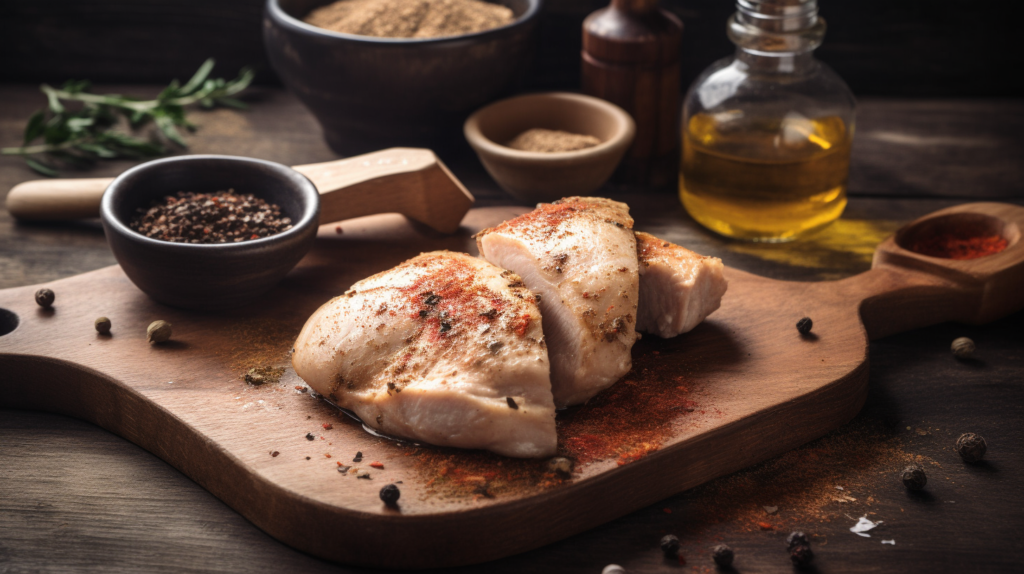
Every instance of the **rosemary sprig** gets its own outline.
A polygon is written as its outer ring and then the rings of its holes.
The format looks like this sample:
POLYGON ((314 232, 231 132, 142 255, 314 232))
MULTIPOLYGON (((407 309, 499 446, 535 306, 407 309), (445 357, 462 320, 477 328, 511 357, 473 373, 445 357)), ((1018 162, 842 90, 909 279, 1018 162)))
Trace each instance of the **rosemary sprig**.
POLYGON ((143 100, 117 94, 93 94, 86 91, 90 85, 88 81, 68 81, 59 89, 44 84, 40 88, 47 98, 48 106, 32 115, 25 129, 22 147, 0 148, 3 155, 22 155, 30 169, 47 176, 57 176, 59 164, 77 167, 90 167, 101 159, 129 158, 134 159, 164 155, 168 150, 158 141, 141 139, 114 129, 123 116, 134 132, 152 121, 167 140, 183 148, 188 147, 178 128, 194 132, 197 127, 185 118, 185 107, 194 104, 209 108, 221 105, 244 110, 246 105, 233 97, 248 87, 254 76, 252 69, 244 68, 234 80, 208 78, 214 66, 214 59, 207 59, 184 86, 175 80, 153 100, 143 100), (71 110, 63 102, 78 102, 71 110), (41 138, 41 143, 32 143, 41 138))

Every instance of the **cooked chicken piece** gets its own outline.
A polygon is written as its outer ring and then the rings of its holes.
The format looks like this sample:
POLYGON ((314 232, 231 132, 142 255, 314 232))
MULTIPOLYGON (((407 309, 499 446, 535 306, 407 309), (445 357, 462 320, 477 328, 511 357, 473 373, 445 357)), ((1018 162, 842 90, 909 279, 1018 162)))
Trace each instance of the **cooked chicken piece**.
POLYGON ((640 288, 636 330, 668 338, 686 332, 692 329, 720 306, 721 300, 727 288, 727 282, 723 275, 723 264, 719 258, 702 256, 685 248, 657 238, 647 233, 636 232, 637 255, 639 260, 640 288))
POLYGON ((541 457, 555 454, 557 440, 547 354, 536 300, 517 275, 465 254, 441 251, 421 255, 353 285, 349 291, 323 305, 308 320, 296 341, 293 365, 297 374, 318 392, 339 406, 355 412, 366 425, 387 434, 439 445, 485 449, 511 457, 541 457))
POLYGON ((480 233, 477 240, 481 255, 490 262, 517 273, 531 290, 539 297, 551 367, 552 392, 557 407, 581 403, 613 384, 631 368, 631 349, 636 339, 635 325, 638 291, 638 272, 635 240, 627 205, 606 199, 572 197, 541 205, 535 210, 480 233))

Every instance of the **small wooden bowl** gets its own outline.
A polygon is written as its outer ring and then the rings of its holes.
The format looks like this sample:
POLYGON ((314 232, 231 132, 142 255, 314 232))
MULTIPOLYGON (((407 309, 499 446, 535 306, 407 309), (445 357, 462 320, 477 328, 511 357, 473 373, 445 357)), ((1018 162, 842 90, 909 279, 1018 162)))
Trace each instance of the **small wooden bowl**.
POLYGON ((100 214, 108 242, 116 258, 131 281, 154 300, 174 307, 202 310, 230 309, 252 303, 278 283, 312 247, 317 231, 320 202, 317 189, 305 176, 290 168, 276 163, 248 158, 208 155, 194 155, 162 159, 142 164, 123 173, 110 184, 102 198, 100 214), (175 243, 149 238, 131 229, 129 223, 137 208, 150 205, 153 200, 181 191, 212 192, 232 189, 241 194, 249 193, 281 207, 283 213, 293 221, 291 229, 268 237, 236 243, 212 244, 175 243))
POLYGON ((618 106, 601 99, 578 94, 556 92, 526 95, 502 100, 478 110, 464 123, 464 134, 488 172, 505 191, 520 199, 531 202, 551 201, 566 196, 591 194, 608 180, 631 144, 635 133, 635 124, 630 115, 618 106), (541 128, 595 136, 603 142, 599 145, 577 151, 548 153, 520 151, 505 145, 522 132, 534 128, 541 128))

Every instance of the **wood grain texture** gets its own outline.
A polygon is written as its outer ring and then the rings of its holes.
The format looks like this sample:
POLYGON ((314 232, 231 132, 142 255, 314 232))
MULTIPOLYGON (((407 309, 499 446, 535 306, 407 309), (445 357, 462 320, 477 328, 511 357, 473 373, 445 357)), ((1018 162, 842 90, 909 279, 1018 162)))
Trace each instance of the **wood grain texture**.
MULTIPOLYGON (((31 286, 0 292, 0 304, 23 318, 20 326, 3 339, 2 405, 78 416, 129 439, 174 465, 277 539, 318 556, 348 563, 395 568, 447 567, 493 559, 549 543, 803 444, 855 416, 867 392, 866 335, 858 315, 861 300, 897 294, 935 279, 918 273, 895 275, 883 268, 836 283, 785 283, 729 269, 730 290, 718 313, 683 338, 643 342, 634 353, 639 364, 652 352, 663 371, 684 376, 695 388, 696 413, 681 411, 671 421, 672 432, 656 444, 623 444, 618 452, 644 451, 624 464, 614 456, 579 465, 571 481, 523 483, 522 488, 487 499, 432 486, 446 474, 420 464, 432 451, 373 437, 294 386, 300 382, 289 369, 279 384, 250 387, 240 379, 248 366, 285 364, 294 333, 313 309, 357 279, 386 268, 419 250, 468 245, 471 233, 509 217, 508 209, 473 211, 463 236, 432 240, 386 215, 354 221, 341 237, 327 229, 319 245, 272 296, 256 306, 237 312, 206 315, 161 308, 136 290, 116 267, 49 284, 60 296, 53 312, 33 307, 31 286), (384 466, 365 482, 337 471, 339 463, 358 450, 384 466), (173 341, 160 347, 145 344, 143 327, 158 316, 176 325, 173 341), (398 511, 386 508, 375 496, 382 484, 402 480, 403 500, 398 511), (111 318, 115 325, 113 338, 91 333, 89 318, 99 312, 111 318), (803 315, 816 317, 815 336, 802 340, 792 325, 803 315), (539 525, 534 517, 543 511, 550 519, 539 525)), ((997 268, 1020 268, 1024 249, 1016 244, 997 268)), ((454 451, 455 466, 471 464, 478 453, 454 451)), ((650 400, 671 401, 676 387, 668 387, 650 400)), ((642 372, 633 375, 641 386, 658 384, 642 372)), ((1018 308, 1024 301, 1017 297, 1004 312, 1018 308)), ((503 465, 529 465, 530 461, 506 460, 503 465)), ((933 313, 924 320, 936 323, 944 318, 933 313)), ((902 307, 912 308, 914 300, 904 297, 902 307)), ((1007 206, 1017 218, 1024 210, 1007 206)))
MULTIPOLYGON (((792 453, 666 499, 587 532, 514 557, 453 571, 461 573, 597 573, 608 563, 622 564, 631 573, 715 571, 707 547, 724 541, 736 549, 739 572, 793 573, 783 542, 790 529, 803 529, 813 536, 818 571, 836 574, 927 572, 1010 572, 1024 562, 1017 533, 1024 529, 1024 458, 1024 388, 1021 384, 1024 315, 1018 314, 985 326, 944 324, 870 342, 870 381, 865 409, 848 425, 792 453), (796 475, 816 466, 828 467, 858 502, 827 504, 821 517, 807 515, 800 506, 812 492, 813 483, 790 482, 785 495, 779 493, 780 465, 796 475), (908 497, 884 445, 891 442, 929 462, 929 497, 908 497), (962 464, 950 448, 960 432, 981 432, 989 442, 988 464, 980 468, 962 464), (849 533, 855 517, 873 512, 887 522, 880 536, 897 539, 893 547, 849 533), (667 532, 680 535, 688 566, 666 562, 656 544, 667 532), (975 362, 956 362, 948 351, 951 340, 968 335, 979 344, 975 362), (778 505, 778 515, 765 515, 759 505, 778 505), (771 522, 773 529, 765 532, 750 520, 771 522)), ((91 424, 62 416, 30 411, 0 410, 0 569, 12 572, 374 572, 321 561, 277 542, 175 469, 142 449, 91 424)), ((851 200, 841 221, 818 235, 787 246, 751 246, 725 241, 706 232, 688 218, 675 196, 638 188, 609 188, 607 194, 631 204, 638 227, 696 250, 722 257, 729 266, 772 278, 799 281, 839 279, 870 269, 873 246, 903 223, 958 202, 942 197, 1019 198, 1022 105, 1015 101, 861 100, 858 136, 881 131, 885 138, 857 137, 851 171, 851 200)), ((188 117, 203 126, 190 140, 193 151, 254 156, 291 165, 337 158, 317 136, 318 126, 293 98, 276 89, 253 92, 249 112, 194 112, 188 117)), ((18 224, 0 211, 0 289, 46 282, 107 266, 114 262, 98 224, 18 224)), ((36 86, 0 86, 0 145, 18 145, 25 119, 43 103, 36 86)), ((442 157, 483 205, 511 204, 466 149, 465 155, 442 157)), ((0 195, 15 184, 37 177, 18 158, 0 157, 0 195)), ((579 21, 559 4, 548 4, 548 17, 562 18, 567 43, 579 48, 579 21)), ((132 164, 114 161, 69 177, 114 176, 132 164)), ((100 91, 156 95, 157 86, 99 86, 100 91)), ((964 37, 946 34, 935 41, 951 51, 964 37)), ((867 28, 878 34, 891 21, 872 19, 867 28)), ((701 29, 691 27, 683 42, 696 42, 701 29)), ((830 39, 840 32, 829 8, 830 39)), ((604 4, 597 0, 578 9, 584 14, 604 4)), ((575 75, 578 53, 567 64, 575 75)), ((871 46, 881 54, 887 50, 885 42, 871 46)), ((565 57, 556 51, 545 62, 565 57)), ((907 40, 890 34, 886 42, 907 40)), ((711 30, 726 44, 722 31, 711 30)))

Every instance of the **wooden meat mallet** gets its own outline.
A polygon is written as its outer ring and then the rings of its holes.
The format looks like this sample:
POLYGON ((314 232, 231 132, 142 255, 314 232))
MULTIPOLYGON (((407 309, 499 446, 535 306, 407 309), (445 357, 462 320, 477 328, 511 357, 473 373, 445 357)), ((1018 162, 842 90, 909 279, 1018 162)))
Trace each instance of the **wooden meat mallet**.
MULTIPOLYGON (((419 148, 391 148, 385 150, 328 162, 295 166, 295 170, 309 178, 320 192, 320 223, 327 223, 380 213, 398 213, 443 233, 454 233, 475 199, 431 150, 419 148)), ((24 182, 13 187, 6 198, 6 209, 15 218, 26 221, 59 221, 98 217, 101 197, 113 178, 91 178, 87 179, 49 179, 24 182)))

